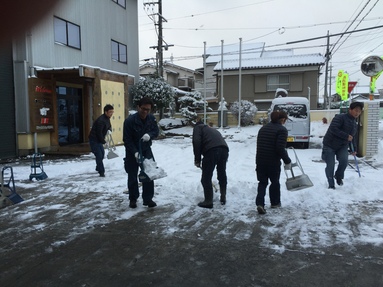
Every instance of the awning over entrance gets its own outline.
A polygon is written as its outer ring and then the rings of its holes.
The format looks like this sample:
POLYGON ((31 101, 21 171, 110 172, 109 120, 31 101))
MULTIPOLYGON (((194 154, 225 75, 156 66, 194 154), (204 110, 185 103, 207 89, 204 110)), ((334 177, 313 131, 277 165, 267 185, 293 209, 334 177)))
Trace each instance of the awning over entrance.
POLYGON ((68 82, 78 84, 82 84, 85 78, 93 79, 100 78, 100 74, 102 74, 102 78, 106 78, 120 82, 124 82, 124 78, 128 78, 128 84, 130 85, 134 84, 134 76, 130 75, 127 73, 122 73, 105 69, 99 67, 95 67, 86 65, 78 65, 80 66, 66 67, 58 67, 48 68, 44 67, 34 66, 35 75, 39 78, 50 79, 54 78, 57 81, 68 82))

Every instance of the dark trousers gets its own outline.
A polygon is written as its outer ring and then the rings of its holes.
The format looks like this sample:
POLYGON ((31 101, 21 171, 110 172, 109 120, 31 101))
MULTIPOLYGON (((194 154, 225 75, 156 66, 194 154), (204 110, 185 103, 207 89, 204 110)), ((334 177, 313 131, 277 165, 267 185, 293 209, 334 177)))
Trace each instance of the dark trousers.
POLYGON ((280 184, 279 182, 281 169, 280 165, 261 165, 257 164, 256 171, 258 181, 258 185, 256 201, 256 206, 260 205, 264 207, 265 203, 265 199, 264 199, 269 179, 271 183, 269 189, 269 193, 270 201, 271 205, 276 205, 280 203, 280 184))
MULTIPOLYGON (((129 200, 135 201, 139 198, 138 173, 139 169, 139 165, 136 159, 132 154, 127 152, 124 161, 124 166, 125 170, 128 175, 128 180, 129 200)), ((144 203, 151 201, 154 195, 154 180, 149 182, 143 182, 142 185, 143 190, 142 194, 142 198, 144 203)), ((145 158, 154 158, 150 149, 143 154, 145 158)))
POLYGON ((203 186, 205 194, 211 194, 211 200, 213 195, 212 178, 215 167, 217 167, 217 176, 219 183, 219 187, 226 187, 227 183, 226 166, 229 154, 228 153, 228 149, 224 147, 216 147, 218 148, 213 148, 207 151, 204 155, 202 161, 202 173, 201 182, 203 186))
POLYGON ((335 150, 329 147, 324 145, 322 151, 322 158, 326 163, 325 173, 328 181, 329 186, 334 186, 334 175, 338 178, 343 180, 344 176, 345 170, 347 168, 348 162, 348 145, 345 145, 337 150, 335 150), (337 169, 334 174, 335 167, 335 158, 337 159, 339 163, 337 169))
POLYGON ((97 170, 100 174, 105 172, 103 161, 105 155, 105 151, 102 143, 94 142, 96 141, 89 141, 92 153, 95 155, 96 159, 96 172, 97 170))

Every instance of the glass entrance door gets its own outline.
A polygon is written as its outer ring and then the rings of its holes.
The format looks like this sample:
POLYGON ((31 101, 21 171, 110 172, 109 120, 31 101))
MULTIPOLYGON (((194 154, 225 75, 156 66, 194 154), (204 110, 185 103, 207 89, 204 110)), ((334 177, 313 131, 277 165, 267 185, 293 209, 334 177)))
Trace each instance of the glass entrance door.
POLYGON ((59 146, 71 144, 82 143, 83 141, 83 126, 82 103, 82 89, 66 87, 57 87, 56 93, 57 91, 58 106, 58 116, 59 146))

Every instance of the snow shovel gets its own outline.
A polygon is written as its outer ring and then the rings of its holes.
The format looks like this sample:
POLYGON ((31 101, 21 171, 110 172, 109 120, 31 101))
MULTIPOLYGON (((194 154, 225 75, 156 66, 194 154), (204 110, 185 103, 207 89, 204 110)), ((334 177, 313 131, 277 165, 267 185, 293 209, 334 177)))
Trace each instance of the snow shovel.
POLYGON ((107 137, 107 142, 108 152, 107 157, 108 159, 112 159, 118 157, 118 155, 114 152, 116 149, 113 139, 111 134, 107 134, 106 139, 107 137))
POLYGON ((23 201, 23 199, 20 195, 16 193, 16 190, 14 180, 13 171, 12 167, 8 166, 6 166, 2 168, 0 176, 1 176, 0 180, 1 184, 0 191, 1 207, 3 207, 21 202, 23 201), (7 176, 6 183, 4 183, 5 179, 5 174, 7 170, 11 171, 8 173, 7 171, 7 176), (6 188, 7 189, 9 194, 5 194, 5 193, 6 188))
POLYGON ((39 181, 39 180, 43 180, 49 177, 47 175, 44 171, 42 160, 42 155, 38 153, 36 153, 32 155, 31 172, 29 179, 31 182, 33 178, 34 178, 39 181))
POLYGON ((310 187, 314 186, 313 185, 313 184, 309 177, 304 172, 301 164, 293 147, 289 147, 289 149, 292 149, 294 153, 295 157, 295 162, 291 162, 291 168, 290 170, 292 177, 288 176, 287 170, 285 170, 286 178, 286 188, 290 191, 294 191, 310 187), (295 175, 293 169, 294 167, 298 167, 300 171, 300 175, 295 175))
POLYGON ((140 182, 148 182, 163 178, 167 176, 167 174, 163 168, 157 166, 157 164, 154 159, 153 154, 151 158, 144 158, 142 151, 142 138, 139 142, 139 156, 138 161, 140 168, 140 172, 138 176, 140 182))
MULTIPOLYGON (((361 175, 358 165, 357 159, 355 154, 353 155, 354 157, 355 163, 357 172, 358 172, 360 178, 361 176, 361 175)), ((354 153, 354 148, 352 142, 350 145, 352 153, 354 153)))
POLYGON ((143 140, 141 138, 139 141, 139 155, 138 162, 140 169, 139 176, 138 174, 139 182, 148 182, 152 181, 149 176, 145 173, 145 170, 143 162, 144 162, 144 158, 142 152, 142 148, 141 144, 143 140))

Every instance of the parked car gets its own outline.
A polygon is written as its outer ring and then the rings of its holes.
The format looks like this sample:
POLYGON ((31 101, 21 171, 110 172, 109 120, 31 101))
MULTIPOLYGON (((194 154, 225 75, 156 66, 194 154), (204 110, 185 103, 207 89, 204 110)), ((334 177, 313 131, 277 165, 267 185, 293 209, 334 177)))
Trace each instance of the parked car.
POLYGON ((303 97, 281 97, 273 99, 271 106, 270 111, 285 111, 288 115, 288 119, 285 124, 288 131, 288 135, 287 142, 289 146, 295 146, 299 147, 308 148, 310 139, 310 108, 308 99, 303 97))

